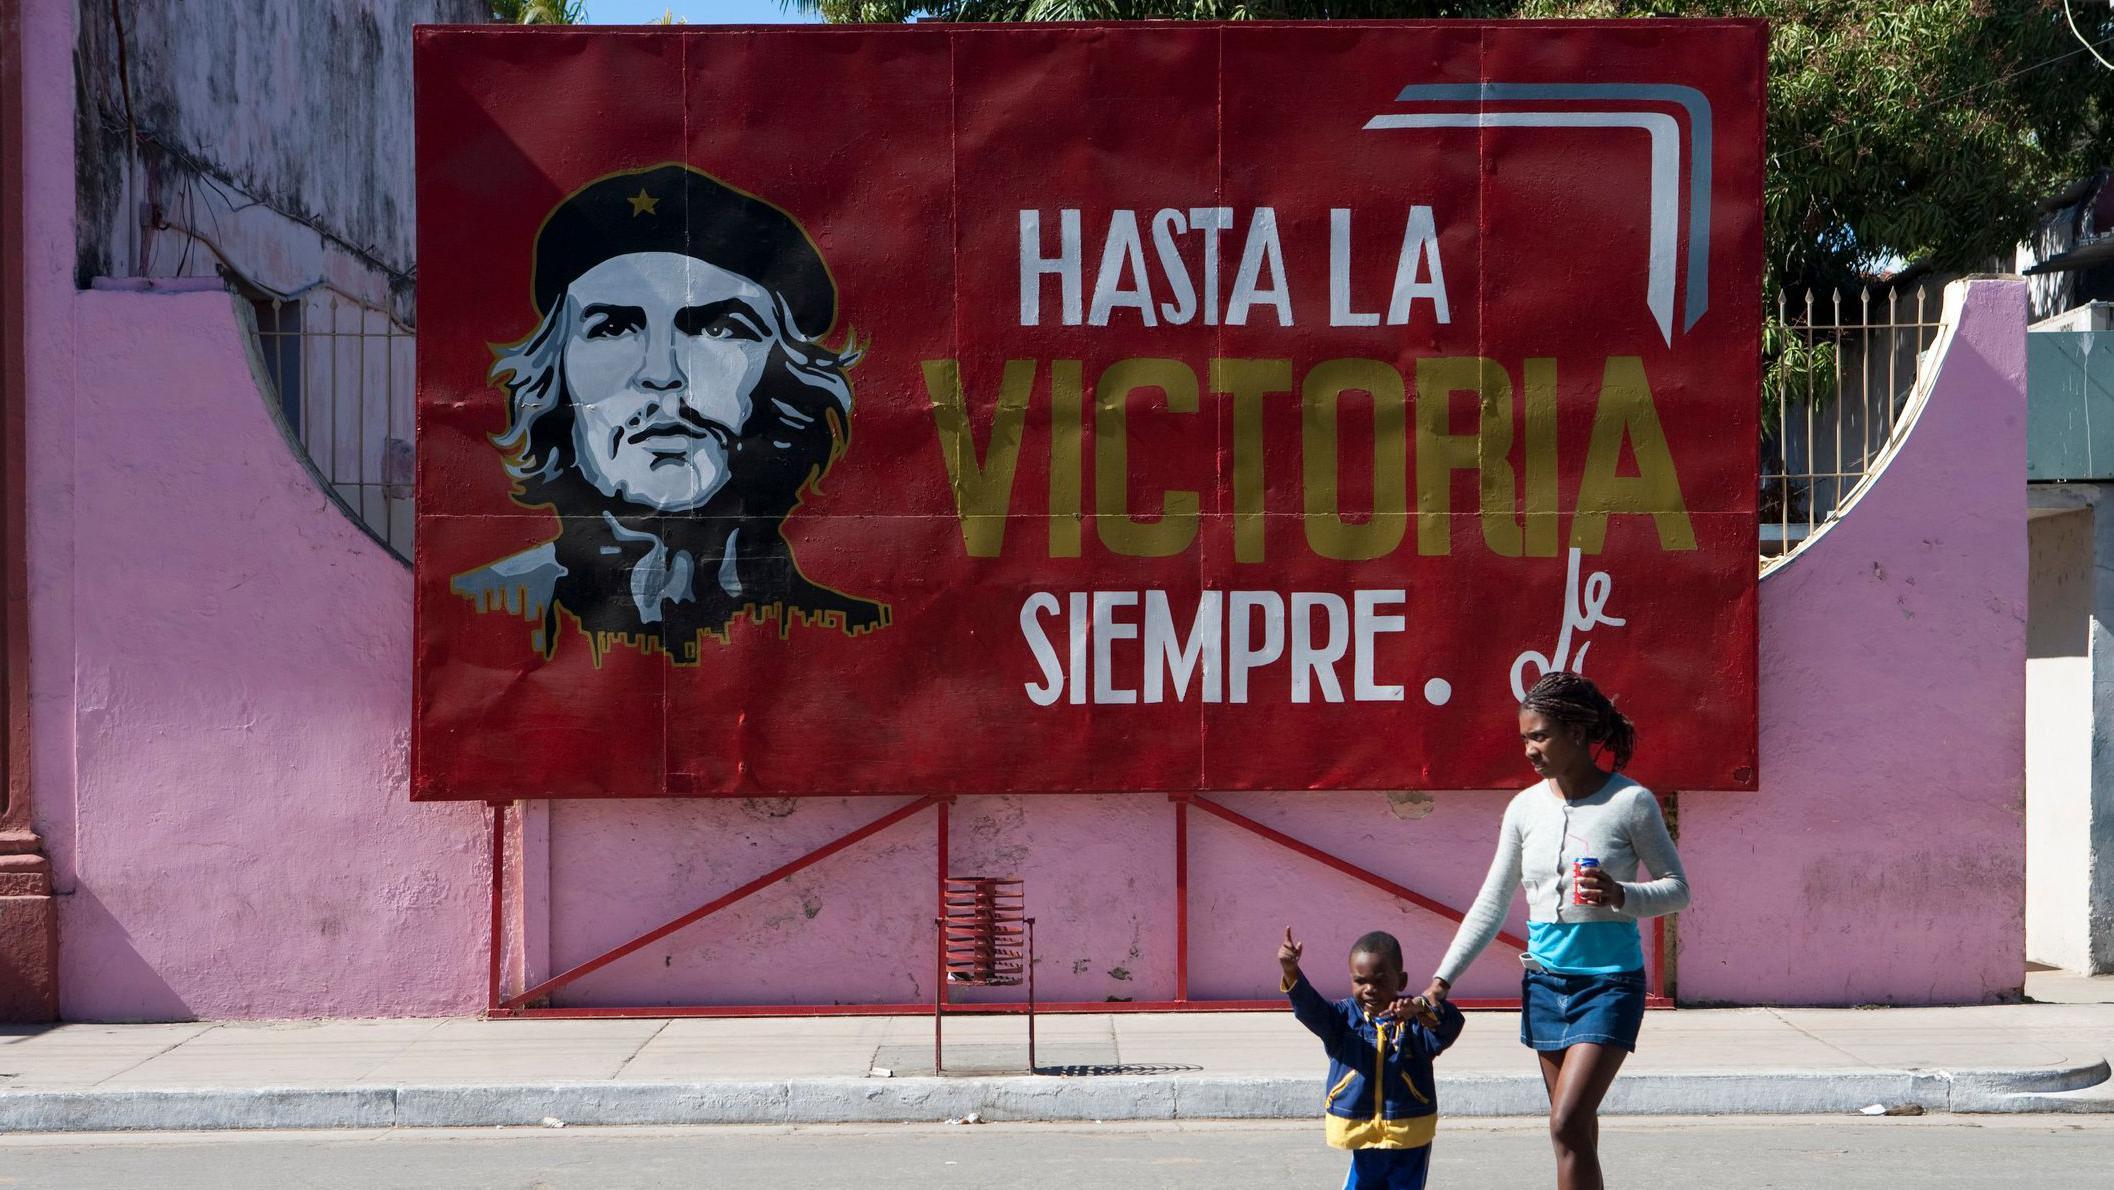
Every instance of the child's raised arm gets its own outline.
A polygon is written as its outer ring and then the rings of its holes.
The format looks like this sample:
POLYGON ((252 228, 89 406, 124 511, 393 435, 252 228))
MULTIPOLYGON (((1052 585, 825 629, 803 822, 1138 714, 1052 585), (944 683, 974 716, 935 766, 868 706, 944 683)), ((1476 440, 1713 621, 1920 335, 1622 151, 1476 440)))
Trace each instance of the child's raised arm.
POLYGON ((1293 939, 1291 928, 1287 927, 1285 938, 1278 951, 1278 958, 1283 976, 1280 989, 1287 994, 1296 1018, 1330 1048, 1341 1043, 1345 1030, 1345 1024, 1341 1017, 1304 977, 1299 965, 1304 946, 1293 939))

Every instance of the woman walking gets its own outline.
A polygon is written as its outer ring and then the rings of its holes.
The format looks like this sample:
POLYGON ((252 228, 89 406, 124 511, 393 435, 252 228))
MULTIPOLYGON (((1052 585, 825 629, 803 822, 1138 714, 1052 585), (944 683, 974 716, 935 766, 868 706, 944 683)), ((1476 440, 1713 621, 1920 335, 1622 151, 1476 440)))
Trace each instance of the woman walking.
POLYGON ((1645 985, 1638 919, 1675 912, 1689 904, 1688 883, 1652 792, 1623 775, 1635 745, 1635 728, 1591 681, 1570 672, 1551 672, 1535 683, 1519 707, 1519 730, 1528 764, 1544 778, 1515 796, 1505 810, 1494 861, 1425 995, 1440 999, 1499 931, 1516 883, 1525 889, 1529 908, 1529 952, 1523 956, 1521 1042, 1536 1051, 1548 1095, 1559 1190, 1603 1190, 1598 1150, 1598 1108, 1624 1060, 1634 1049, 1645 1010, 1645 985), (1638 881, 1640 863, 1654 878, 1638 881))

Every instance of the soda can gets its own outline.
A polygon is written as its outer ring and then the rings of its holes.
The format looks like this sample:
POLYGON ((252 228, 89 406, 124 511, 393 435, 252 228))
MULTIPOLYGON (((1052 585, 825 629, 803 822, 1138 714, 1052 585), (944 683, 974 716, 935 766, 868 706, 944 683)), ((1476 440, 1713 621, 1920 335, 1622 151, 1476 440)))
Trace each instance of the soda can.
POLYGON ((1572 869, 1573 883, 1573 892, 1572 903, 1582 905, 1587 904, 1579 884, 1579 877, 1587 870, 1597 870, 1601 866, 1598 857, 1579 857, 1574 860, 1572 869))

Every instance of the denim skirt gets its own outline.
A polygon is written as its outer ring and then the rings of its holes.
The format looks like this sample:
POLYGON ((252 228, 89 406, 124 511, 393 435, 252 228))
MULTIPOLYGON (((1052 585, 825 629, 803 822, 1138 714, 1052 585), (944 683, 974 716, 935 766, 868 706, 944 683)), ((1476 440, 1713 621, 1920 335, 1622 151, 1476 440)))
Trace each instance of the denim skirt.
POLYGON ((1645 980, 1642 970, 1607 974, 1571 974, 1530 970, 1523 974, 1520 1039, 1522 1044, 1539 1051, 1558 1051, 1580 1043, 1599 1043, 1634 1052, 1645 1009, 1645 980))

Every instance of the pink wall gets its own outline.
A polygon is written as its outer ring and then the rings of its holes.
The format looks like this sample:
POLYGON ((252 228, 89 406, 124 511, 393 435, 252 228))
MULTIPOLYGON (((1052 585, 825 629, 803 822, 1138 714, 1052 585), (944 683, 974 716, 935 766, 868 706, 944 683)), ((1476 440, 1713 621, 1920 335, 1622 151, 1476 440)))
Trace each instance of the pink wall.
MULTIPOLYGON (((410 646, 410 576, 321 496, 268 415, 228 296, 217 293, 76 292, 72 286, 71 5, 28 5, 32 600, 35 807, 62 889, 63 1012, 74 1019, 471 1013, 482 1003, 486 869, 479 807, 407 804, 404 773, 410 646)), ((2022 974, 2023 294, 2016 282, 1973 286, 1951 357, 1910 443, 1852 517, 1763 587, 1763 791, 1683 796, 1679 824, 1699 903, 1681 922, 1683 996, 1748 1002, 1981 1001, 2016 992, 2022 974)), ((934 837, 928 812, 588 978, 560 1003, 901 1001, 927 996, 934 837)), ((537 812, 523 864, 535 894, 519 907, 531 975, 575 963, 886 811, 893 800, 562 804, 537 812)), ((1162 999, 1174 993, 1173 818, 1165 798, 965 798, 953 809, 952 868, 1024 873, 1040 920, 1040 994, 1048 999, 1162 999)), ((1371 927, 1396 929, 1418 965, 1436 962, 1451 926, 1202 814, 1191 814, 1191 995, 1273 995, 1275 942, 1288 923, 1321 956, 1371 927)), ((1400 805, 1381 795, 1229 795, 1235 809, 1458 906, 1480 882, 1504 794, 1445 793, 1400 805)), ((1461 983, 1462 995, 1503 995, 1517 988, 1511 956, 1494 948, 1461 983)))
POLYGON ((2019 280, 1967 282, 1957 324, 1923 412, 1895 458, 1848 516, 1761 586, 1761 791, 1750 796, 1686 796, 1681 803, 1682 852, 1695 879, 1698 907, 1680 922, 1679 980, 1683 999, 1777 1004, 1950 1003, 2016 998, 2024 976, 2024 699, 2027 560, 2025 465, 2025 284, 2019 280))
POLYGON ((470 1012, 482 999, 481 807, 412 807, 406 800, 410 576, 327 502, 270 420, 228 294, 77 292, 72 284, 71 4, 25 5, 30 534, 34 815, 54 858, 60 902, 62 1012, 73 1020, 470 1012))
MULTIPOLYGON (((564 1004, 916 1002, 931 996, 931 925, 936 847, 934 815, 928 811, 587 978, 557 998, 564 1004)), ((1038 996, 1050 1000, 1166 1000, 1175 995, 1174 808, 1159 795, 961 798, 950 812, 950 868, 959 873, 1017 874, 1025 878, 1037 924, 1038 996)), ((903 799, 756 799, 724 802, 558 803, 550 812, 549 950, 557 969, 588 958, 885 813, 903 799)), ((1190 995, 1199 999, 1275 996, 1275 948, 1287 924, 1319 954, 1343 952, 1358 934, 1379 927, 1397 932, 1416 961, 1435 966, 1452 925, 1197 811, 1190 812, 1190 995)), ((1449 903, 1465 905, 1480 882, 1504 794, 1450 793, 1423 819, 1397 818, 1384 794, 1227 794, 1222 800, 1240 812, 1449 903)), ((1493 951, 1461 985, 1465 996, 1516 993, 1517 962, 1493 951)))

